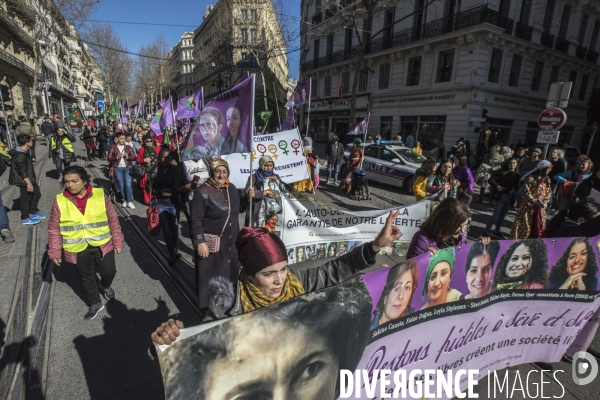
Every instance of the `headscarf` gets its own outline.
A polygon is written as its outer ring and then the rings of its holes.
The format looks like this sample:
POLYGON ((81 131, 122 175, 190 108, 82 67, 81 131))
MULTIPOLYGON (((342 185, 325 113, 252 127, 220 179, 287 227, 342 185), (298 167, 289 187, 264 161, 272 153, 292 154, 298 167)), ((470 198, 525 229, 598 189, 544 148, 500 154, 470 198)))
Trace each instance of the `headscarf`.
POLYGON ((352 142, 358 146, 356 147, 360 149, 362 145, 362 140, 359 138, 355 138, 352 142))
POLYGON ((552 163, 550 161, 546 160, 540 160, 534 169, 523 175, 523 178, 522 176, 521 181, 525 181, 526 178, 530 175, 539 170, 553 166, 552 165, 552 163))
POLYGON ((150 135, 146 135, 143 137, 144 149, 144 158, 150 158, 151 160, 149 166, 147 163, 145 166, 146 171, 149 172, 153 169, 157 162, 157 157, 158 155, 154 147, 154 140, 153 142, 150 146, 146 145, 146 140, 153 140, 153 137, 150 135))
POLYGON ((215 160, 210 164, 209 171, 209 177, 205 183, 209 186, 217 190, 221 190, 223 188, 229 188, 229 178, 230 172, 229 167, 227 161, 219 158, 215 160), (215 180, 215 172, 217 167, 222 166, 226 168, 228 173, 228 177, 225 182, 226 183, 220 184, 215 180))
POLYGON ((429 262, 425 279, 422 293, 421 304, 424 300, 424 297, 427 293, 428 287, 428 283, 432 272, 435 267, 439 262, 446 261, 450 266, 451 270, 451 274, 450 278, 452 277, 454 270, 454 266, 456 258, 454 248, 446 248, 438 251, 436 254, 432 256, 429 262))
POLYGON ((304 141, 308 141, 309 143, 309 145, 304 145, 304 150, 307 151, 311 151, 313 150, 312 145, 312 138, 307 136, 307 137, 304 138, 304 141))
POLYGON ((269 178, 274 175, 274 170, 270 171, 266 171, 261 168, 268 162, 273 162, 274 164, 273 160, 271 156, 263 155, 259 160, 259 169, 257 169, 256 173, 256 177, 259 182, 262 183, 265 179, 269 178))

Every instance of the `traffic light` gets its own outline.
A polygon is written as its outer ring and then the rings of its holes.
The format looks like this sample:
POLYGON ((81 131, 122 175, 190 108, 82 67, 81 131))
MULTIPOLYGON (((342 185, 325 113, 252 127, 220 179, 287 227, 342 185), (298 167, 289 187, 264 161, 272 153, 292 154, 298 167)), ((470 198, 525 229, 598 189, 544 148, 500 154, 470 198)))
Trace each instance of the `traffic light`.
POLYGON ((482 108, 481 117, 482 118, 487 118, 488 110, 486 108, 482 108))

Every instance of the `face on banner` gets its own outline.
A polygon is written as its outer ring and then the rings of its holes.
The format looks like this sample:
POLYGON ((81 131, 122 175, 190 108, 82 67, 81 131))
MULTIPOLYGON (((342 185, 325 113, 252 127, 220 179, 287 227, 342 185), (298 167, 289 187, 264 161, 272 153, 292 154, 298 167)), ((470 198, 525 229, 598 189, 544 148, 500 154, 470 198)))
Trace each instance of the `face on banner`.
POLYGON ((252 92, 252 76, 230 90, 219 95, 209 102, 199 115, 193 128, 188 136, 184 145, 184 152, 183 159, 198 159, 204 157, 219 157, 223 155, 246 152, 251 148, 250 139, 252 132, 250 113, 254 96, 252 92))
POLYGON ((305 104, 309 105, 310 93, 310 84, 311 80, 309 79, 303 83, 298 85, 290 98, 290 101, 285 106, 292 107, 300 107, 305 104))

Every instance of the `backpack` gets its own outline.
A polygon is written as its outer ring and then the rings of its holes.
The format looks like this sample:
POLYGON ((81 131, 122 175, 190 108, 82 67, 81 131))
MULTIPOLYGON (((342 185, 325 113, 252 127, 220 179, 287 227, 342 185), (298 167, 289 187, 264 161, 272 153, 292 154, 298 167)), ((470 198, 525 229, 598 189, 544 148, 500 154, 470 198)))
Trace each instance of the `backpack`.
POLYGON ((571 176, 570 180, 567 180, 567 181, 560 184, 558 189, 559 193, 559 195, 565 198, 571 198, 577 185, 577 182, 575 182, 576 176, 576 171, 572 170, 571 176))

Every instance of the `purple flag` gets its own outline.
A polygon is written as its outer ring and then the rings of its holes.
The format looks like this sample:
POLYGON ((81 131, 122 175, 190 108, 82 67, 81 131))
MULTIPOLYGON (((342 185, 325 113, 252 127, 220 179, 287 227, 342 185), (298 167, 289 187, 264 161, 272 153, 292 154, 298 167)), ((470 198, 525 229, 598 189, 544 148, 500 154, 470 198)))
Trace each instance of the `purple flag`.
MULTIPOLYGON (((292 129, 294 125, 294 118, 295 120, 294 112, 294 108, 289 106, 285 118, 281 125, 281 130, 284 131, 292 129)), ((293 95, 288 102, 288 103, 292 101, 293 95)))
POLYGON ((293 93, 288 102, 285 106, 288 107, 297 107, 302 106, 305 104, 310 104, 311 94, 311 78, 310 78, 304 82, 297 85, 293 93))
POLYGON ((153 132, 157 135, 161 135, 163 134, 160 123, 162 119, 162 116, 164 112, 163 108, 169 98, 165 98, 154 105, 158 108, 150 123, 150 127, 153 132))
POLYGON ((179 99, 177 103, 176 118, 178 120, 186 118, 193 118, 198 116, 200 112, 204 107, 203 90, 204 88, 200 88, 199 90, 191 95, 179 99))
POLYGON ((369 113, 366 118, 355 126, 351 131, 346 134, 350 135, 364 135, 367 131, 369 125, 370 119, 370 113, 369 113))
POLYGON ((251 76, 234 87, 213 98, 202 110, 183 147, 184 153, 182 160, 196 160, 200 158, 224 155, 234 153, 246 153, 251 147, 250 140, 252 132, 252 117, 251 113, 254 97, 252 81, 253 77, 251 76))
POLYGON ((129 115, 130 113, 130 109, 128 103, 128 99, 126 99, 124 106, 124 113, 125 115, 129 115))

